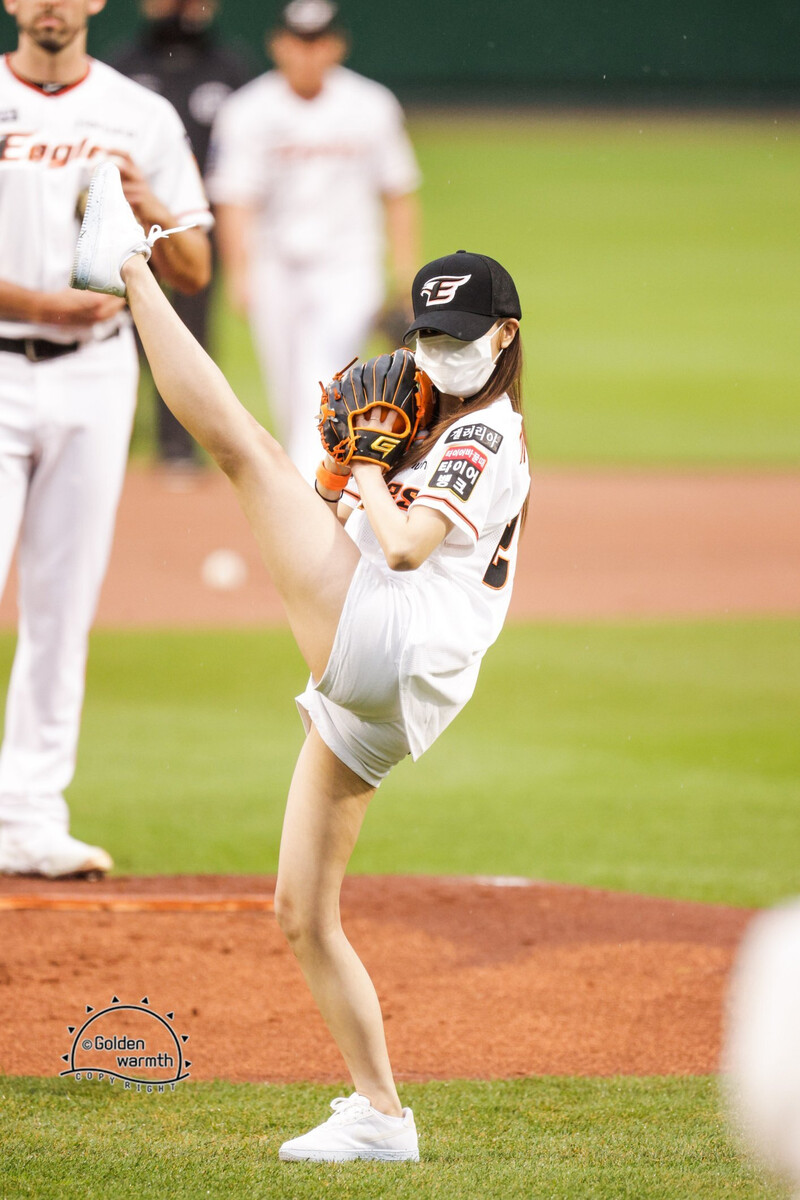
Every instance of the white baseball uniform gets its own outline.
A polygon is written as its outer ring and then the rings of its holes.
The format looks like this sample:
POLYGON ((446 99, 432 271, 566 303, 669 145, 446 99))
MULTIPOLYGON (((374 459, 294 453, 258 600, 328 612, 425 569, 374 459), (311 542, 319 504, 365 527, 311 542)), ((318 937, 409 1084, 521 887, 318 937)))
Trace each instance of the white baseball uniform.
MULTIPOLYGON (((137 358, 129 318, 126 313, 93 328, 32 324, 0 319, 0 339, 37 339, 79 346, 70 352, 41 362, 0 346, 0 591, 4 587, 14 547, 19 537, 19 636, 6 706, 5 733, 0 759, 0 820, 67 819, 62 793, 73 776, 83 696, 88 635, 109 556, 117 505, 123 481, 137 386, 137 358)), ((84 79, 68 88, 50 93, 15 76, 7 57, 0 64, 0 277, 31 289, 54 291, 68 286, 80 222, 75 207, 96 163, 109 151, 128 151, 147 177, 151 189, 180 219, 212 224, 200 177, 178 116, 169 103, 101 63, 90 59, 84 79)))
POLYGON ((328 72, 321 94, 310 100, 300 98, 277 70, 262 75, 225 101, 215 123, 206 183, 212 202, 251 207, 257 219, 251 260, 252 330, 283 446, 306 477, 311 479, 322 454, 316 424, 320 395, 319 380, 325 381, 361 351, 384 297, 384 217, 381 197, 404 195, 418 188, 419 174, 398 101, 385 87, 340 66, 328 72))
POLYGON ((420 505, 442 511, 454 526, 419 569, 400 573, 391 571, 359 499, 356 483, 350 480, 343 498, 355 507, 345 527, 363 556, 347 596, 328 667, 318 684, 311 683, 297 702, 305 722, 311 718, 326 744, 361 777, 376 786, 395 762, 410 752, 416 760, 461 710, 473 693, 483 655, 500 633, 508 609, 516 566, 521 511, 531 484, 520 416, 505 395, 481 411, 455 423, 442 434, 425 460, 400 472, 389 485, 397 504, 404 510, 420 505))

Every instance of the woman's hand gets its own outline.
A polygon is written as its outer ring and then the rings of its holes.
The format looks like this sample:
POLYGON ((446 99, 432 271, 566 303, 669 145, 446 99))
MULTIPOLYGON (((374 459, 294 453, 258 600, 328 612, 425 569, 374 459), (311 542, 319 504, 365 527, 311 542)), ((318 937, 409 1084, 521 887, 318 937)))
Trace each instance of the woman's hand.
POLYGON ((356 428, 367 428, 382 431, 393 432, 394 423, 398 420, 398 414, 389 409, 375 405, 363 413, 359 413, 355 418, 353 423, 356 428))
POLYGON ((143 172, 127 151, 115 150, 109 156, 119 169, 124 195, 139 222, 144 226, 146 233, 152 224, 157 223, 167 228, 173 223, 171 211, 155 197, 143 172))

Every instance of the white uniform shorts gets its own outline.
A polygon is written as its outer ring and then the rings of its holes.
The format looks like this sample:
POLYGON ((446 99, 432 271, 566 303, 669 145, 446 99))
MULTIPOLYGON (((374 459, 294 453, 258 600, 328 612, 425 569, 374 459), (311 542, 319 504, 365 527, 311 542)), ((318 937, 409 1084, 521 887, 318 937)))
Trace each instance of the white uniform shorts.
POLYGON ((411 599, 405 588, 363 557, 351 582, 326 670, 318 684, 311 678, 305 692, 295 700, 307 732, 312 722, 322 739, 337 758, 372 786, 377 787, 393 766, 410 752, 400 700, 400 660, 410 625, 411 599))

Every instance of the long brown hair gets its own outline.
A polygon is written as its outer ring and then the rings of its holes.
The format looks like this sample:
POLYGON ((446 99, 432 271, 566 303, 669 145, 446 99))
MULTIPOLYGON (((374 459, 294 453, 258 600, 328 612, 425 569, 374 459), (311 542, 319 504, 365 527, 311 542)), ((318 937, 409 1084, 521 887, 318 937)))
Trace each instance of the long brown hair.
MULTIPOLYGON (((522 440, 527 456, 527 440, 523 405, 522 388, 523 354, 520 334, 518 329, 510 344, 501 351, 491 376, 482 389, 474 396, 464 400, 457 412, 441 419, 435 420, 428 431, 410 445, 397 465, 386 477, 389 481, 400 471, 424 459, 444 432, 452 425, 487 407, 504 394, 508 394, 513 408, 522 417, 522 440)), ((528 502, 527 497, 522 510, 522 526, 526 519, 528 502)), ((434 395, 438 402, 438 395, 434 387, 434 395)))

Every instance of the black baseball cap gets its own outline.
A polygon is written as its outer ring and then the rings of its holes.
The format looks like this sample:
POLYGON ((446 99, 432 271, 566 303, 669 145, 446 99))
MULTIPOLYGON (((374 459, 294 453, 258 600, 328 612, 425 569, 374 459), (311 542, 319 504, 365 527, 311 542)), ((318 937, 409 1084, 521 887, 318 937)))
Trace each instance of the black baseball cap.
POLYGON ((279 29, 287 31, 297 37, 310 41, 336 30, 338 11, 337 6, 329 0, 292 0, 282 11, 279 29))
POLYGON ((412 288, 414 319, 403 339, 406 343, 413 332, 423 329, 434 330, 464 341, 472 341, 482 336, 501 318, 521 318, 521 311, 517 290, 509 273, 495 260, 485 255, 460 250, 455 253, 430 262, 417 273, 412 288))

